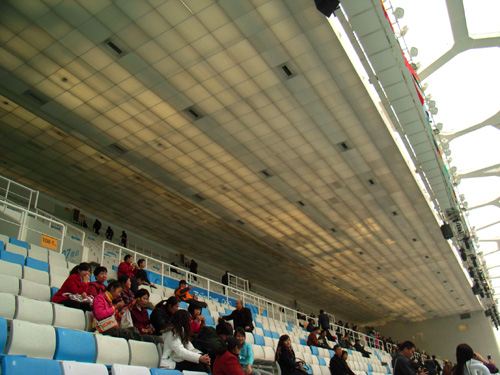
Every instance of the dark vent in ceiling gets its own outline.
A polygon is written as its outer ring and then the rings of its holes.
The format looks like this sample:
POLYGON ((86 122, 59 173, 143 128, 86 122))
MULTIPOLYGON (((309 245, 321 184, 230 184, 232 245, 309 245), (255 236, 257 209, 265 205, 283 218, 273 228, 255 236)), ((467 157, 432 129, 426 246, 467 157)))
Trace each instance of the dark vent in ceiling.
POLYGON ((23 95, 25 97, 33 103, 39 105, 39 106, 43 105, 47 103, 49 99, 47 98, 42 94, 32 89, 31 89, 24 92, 23 95))
POLYGON ((199 194, 194 194, 192 197, 196 200, 200 202, 205 201, 206 199, 206 198, 199 194))
POLYGON ((282 67, 281 65, 281 68, 285 73, 287 76, 288 77, 292 77, 293 75, 292 71, 291 71, 287 65, 283 65, 282 67))
POLYGON ((296 202, 301 206, 305 206, 305 203, 301 201, 296 202))
POLYGON ((266 170, 263 170, 259 172, 266 178, 272 177, 273 176, 270 172, 266 170))
POLYGON ((344 141, 337 144, 337 146, 341 152, 345 152, 352 149, 352 147, 346 142, 348 141, 344 141))
POLYGON ((193 107, 190 107, 185 110, 185 111, 190 117, 196 120, 197 120, 203 117, 203 116, 198 110, 193 107))
POLYGON ((398 213, 395 211, 392 212, 393 216, 398 216, 398 213))
POLYGON ((465 314, 460 314, 460 319, 462 320, 469 319, 471 318, 471 314, 469 313, 463 313, 465 314))
POLYGON ((237 220, 238 223, 242 225, 246 224, 241 220, 237 220))
POLYGON ((121 145, 117 144, 119 143, 115 143, 109 146, 116 151, 117 151, 122 154, 125 154, 127 152, 126 148, 121 145))
POLYGON ((106 43, 108 47, 112 49, 113 51, 119 55, 121 55, 123 52, 123 50, 119 48, 116 44, 111 41, 109 41, 106 43))
POLYGON ((335 228, 331 228, 331 230, 334 234, 335 233, 337 232, 335 228))
POLYGON ((369 179, 368 181, 370 185, 375 185, 375 181, 373 179, 369 179))

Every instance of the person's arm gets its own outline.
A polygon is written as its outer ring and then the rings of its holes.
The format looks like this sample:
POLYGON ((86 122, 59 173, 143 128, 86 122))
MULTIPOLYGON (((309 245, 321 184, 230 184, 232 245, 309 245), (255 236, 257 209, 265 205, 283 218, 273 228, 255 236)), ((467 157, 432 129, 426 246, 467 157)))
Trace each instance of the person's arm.
POLYGON ((95 319, 100 320, 102 320, 109 317, 115 313, 115 309, 111 306, 110 305, 104 297, 102 294, 97 296, 94 300, 93 307, 93 311, 95 319))
POLYGON ((250 309, 246 308, 244 308, 244 320, 245 330, 249 329, 253 327, 252 315, 250 309))
POLYGON ((141 333, 144 328, 145 330, 145 326, 143 322, 143 318, 141 312, 136 308, 131 308, 130 311, 134 327, 136 327, 141 333))
MULTIPOLYGON (((169 344, 173 352, 175 352, 177 356, 188 362, 199 363, 201 355, 201 354, 195 351, 187 350, 189 349, 185 348, 181 341, 180 337, 176 336, 174 336, 172 341, 169 344)), ((189 342, 188 346, 188 347, 193 345, 189 345, 190 344, 189 342)))
POLYGON ((221 316, 221 318, 227 321, 233 320, 234 318, 234 317, 236 310, 232 310, 234 311, 229 315, 225 316, 221 316))

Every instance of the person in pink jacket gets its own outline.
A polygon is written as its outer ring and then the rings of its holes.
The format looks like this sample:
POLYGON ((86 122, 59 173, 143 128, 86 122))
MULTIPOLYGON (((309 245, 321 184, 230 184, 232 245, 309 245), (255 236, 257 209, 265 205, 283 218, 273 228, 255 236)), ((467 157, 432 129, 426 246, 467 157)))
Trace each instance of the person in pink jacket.
POLYGON ((86 311, 90 311, 92 309, 90 303, 77 301, 70 298, 67 294, 79 295, 83 298, 86 298, 89 285, 91 267, 89 263, 80 263, 71 270, 69 276, 58 291, 54 295, 52 299, 53 303, 63 304, 67 307, 79 309, 86 311))

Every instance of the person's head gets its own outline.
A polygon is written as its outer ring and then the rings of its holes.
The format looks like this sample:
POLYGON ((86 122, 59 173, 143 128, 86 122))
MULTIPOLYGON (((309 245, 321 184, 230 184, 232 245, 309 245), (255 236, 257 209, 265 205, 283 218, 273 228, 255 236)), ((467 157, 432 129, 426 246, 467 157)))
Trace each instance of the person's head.
POLYGON ((239 327, 237 327, 234 332, 234 335, 236 339, 237 339, 240 346, 241 348, 246 339, 246 334, 243 328, 239 327))
POLYGON ((333 348, 333 350, 336 356, 341 357, 342 355, 342 347, 341 349, 340 345, 336 344, 333 348))
POLYGON ((144 269, 139 269, 136 274, 135 276, 137 281, 138 285, 142 285, 143 284, 146 279, 147 281, 147 276, 146 271, 142 270, 144 269))
POLYGON ((342 356, 341 358, 346 361, 347 361, 348 357, 348 352, 346 350, 342 350, 342 356))
POLYGON ((235 304, 235 306, 237 310, 241 310, 243 307, 243 301, 241 300, 237 300, 235 304))
POLYGON ((318 334, 321 332, 321 328, 319 327, 315 327, 314 330, 315 333, 318 334))
POLYGON ((294 349, 292 349, 290 337, 287 335, 281 335, 279 339, 275 354, 275 361, 279 361, 283 352, 290 352, 294 349))
POLYGON ((166 311, 168 315, 172 316, 179 310, 180 302, 177 297, 173 296, 170 296, 166 301, 165 305, 166 311))
POLYGON ((98 283, 103 284, 107 279, 107 268, 102 266, 99 266, 95 268, 94 273, 95 278, 98 283))
POLYGON ((314 319, 310 318, 308 319, 308 323, 313 325, 314 323, 314 319))
POLYGON ((179 286, 180 288, 184 288, 188 285, 187 284, 186 280, 180 280, 179 282, 179 286))
POLYGON ((133 260, 131 255, 130 254, 126 254, 128 255, 125 255, 124 260, 126 263, 131 264, 132 264, 132 262, 133 260))
POLYGON ((474 353, 473 349, 467 344, 463 343, 457 346, 456 350, 457 368, 461 366, 463 370, 463 365, 468 361, 474 357, 474 353))
POLYGON ((179 337, 184 345, 188 343, 191 335, 190 318, 189 312, 185 310, 177 310, 174 314, 171 321, 173 334, 179 337))
POLYGON ((325 311, 321 309, 320 312, 320 314, 323 314, 324 312, 325 311))
POLYGON ((129 290, 131 287, 131 282, 130 277, 129 277, 126 275, 121 275, 118 279, 122 284, 124 290, 129 290))
POLYGON ((233 335, 233 328, 231 324, 226 322, 221 319, 220 318, 219 322, 216 327, 216 332, 222 341, 225 342, 226 338, 233 335))
POLYGON ((202 308, 199 304, 198 304, 194 302, 190 304, 188 308, 188 312, 189 312, 192 318, 192 319, 196 319, 200 314, 201 316, 202 308))
POLYGON ((410 341, 406 341, 402 343, 399 348, 401 353, 402 354, 409 359, 412 357, 415 351, 416 346, 410 341))
POLYGON ((326 330, 322 330, 321 333, 321 335, 322 337, 326 337, 327 335, 327 331, 326 330))
POLYGON ((149 301, 149 296, 150 296, 149 292, 145 289, 138 289, 134 296, 137 301, 136 303, 139 307, 143 308, 149 301))
POLYGON ((106 289, 111 295, 113 300, 119 297, 123 289, 122 286, 121 282, 114 280, 109 283, 106 289))
POLYGON ((360 339, 355 339, 355 344, 360 344, 360 339))
POLYGON ((70 272, 70 275, 77 274, 79 274, 81 278, 84 278, 85 276, 90 277, 90 275, 91 267, 89 263, 83 262, 73 268, 70 272))
POLYGON ((146 262, 145 259, 140 259, 137 263, 138 267, 140 268, 144 268, 146 266, 146 262))
POLYGON ((240 347, 238 339, 234 337, 230 336, 231 337, 227 337, 225 342, 226 348, 228 351, 237 356, 239 355, 240 351, 240 347))

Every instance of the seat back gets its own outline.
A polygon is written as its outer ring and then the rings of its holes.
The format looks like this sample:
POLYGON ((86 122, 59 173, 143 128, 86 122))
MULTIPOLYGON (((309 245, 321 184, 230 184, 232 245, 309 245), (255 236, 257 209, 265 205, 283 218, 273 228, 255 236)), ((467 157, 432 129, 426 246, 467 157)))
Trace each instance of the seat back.
POLYGON ((3 353, 7 342, 7 338, 8 330, 7 321, 3 318, 0 317, 0 354, 3 353))
POLYGON ((49 285, 49 274, 45 271, 29 267, 30 266, 25 266, 23 269, 23 278, 30 281, 35 282, 40 284, 49 285))
POLYGON ((151 375, 183 375, 180 371, 176 370, 166 369, 154 368, 152 368, 150 369, 151 375))
POLYGON ((2 260, 0 260, 0 274, 10 276, 17 277, 15 278, 21 279, 22 277, 22 266, 18 264, 16 264, 2 260))
POLYGON ((28 252, 28 257, 42 261, 47 262, 48 262, 48 249, 37 245, 31 244, 29 249, 28 252))
POLYGON ((59 289, 63 285, 67 278, 68 277, 65 277, 57 275, 51 275, 49 284, 51 287, 55 287, 59 289))
POLYGON ((122 338, 117 338, 99 334, 94 335, 96 346, 96 358, 95 362, 109 365, 114 364, 128 364, 130 359, 128 344, 126 340, 122 338))
POLYGON ((25 262, 25 257, 19 254, 14 253, 0 249, 0 259, 7 262, 17 264, 21 266, 21 267, 24 266, 25 262))
POLYGON ((20 285, 20 281, 17 277, 0 274, 0 292, 4 293, 8 293, 16 295, 19 294, 20 285))
POLYGON ((106 366, 102 364, 87 363, 83 363, 70 361, 61 362, 62 375, 86 375, 90 374, 95 375, 108 375, 108 370, 106 366))
POLYGON ((42 261, 34 258, 28 257, 26 259, 26 266, 42 271, 47 272, 49 272, 49 265, 46 261, 42 261))
POLYGON ((46 359, 52 359, 55 351, 56 343, 56 339, 54 327, 47 325, 42 325, 30 322, 22 321, 14 319, 10 324, 11 332, 7 346, 6 354, 13 355, 25 355, 32 357, 46 359))
POLYGON ((41 300, 46 301, 51 301, 51 295, 50 286, 41 284, 27 280, 21 279, 20 282, 20 288, 19 295, 21 295, 28 298, 41 300))
POLYGON ((96 353, 96 344, 92 332, 77 331, 63 328, 58 328, 56 331, 56 335, 57 343, 54 355, 54 359, 61 361, 94 362, 96 353))
MULTIPOLYGON (((112 368, 111 369, 111 374, 114 375, 151 375, 150 371, 147 367, 137 366, 129 366, 121 364, 113 364, 112 368)), ((200 375, 202 374, 198 373, 196 373, 200 375)))
POLYGON ((13 319, 15 315, 16 309, 16 299, 14 295, 9 293, 0 293, 0 317, 7 319, 13 319))
POLYGON ((150 342, 137 341, 133 340, 129 340, 128 343, 129 344, 130 362, 129 360, 130 365, 139 366, 143 366, 151 368, 159 366, 159 362, 160 358, 155 344, 150 342))
POLYGON ((71 308, 66 307, 60 304, 53 304, 53 313, 54 319, 52 323, 53 327, 59 327, 77 330, 84 331, 86 326, 86 319, 85 314, 82 310, 71 308))
POLYGON ((27 249, 16 244, 11 243, 7 243, 5 249, 9 252, 16 254, 22 255, 25 259, 27 256, 27 249))
POLYGON ((61 375, 61 365, 56 361, 47 359, 31 358, 15 356, 6 356, 2 362, 2 375, 36 374, 53 375, 61 375))
POLYGON ((21 296, 17 296, 16 301, 16 312, 15 319, 22 320, 30 322, 42 324, 51 325, 53 321, 53 310, 52 305, 50 302, 31 299, 21 296))
MULTIPOLYGON (((55 251, 49 250, 49 265, 52 266, 56 266, 60 267, 67 268, 67 262, 65 257, 64 254, 55 251)), ((68 273, 69 275, 69 270, 68 273)))

